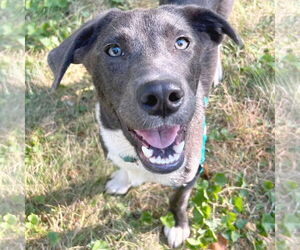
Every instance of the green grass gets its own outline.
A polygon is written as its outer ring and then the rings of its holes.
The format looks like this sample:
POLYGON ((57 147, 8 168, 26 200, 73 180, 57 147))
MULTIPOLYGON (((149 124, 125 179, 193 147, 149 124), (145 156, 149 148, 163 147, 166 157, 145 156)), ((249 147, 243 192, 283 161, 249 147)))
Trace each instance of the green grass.
MULTIPOLYGON (((156 1, 53 1, 48 7, 31 0, 34 5, 29 10, 27 23, 33 27, 28 37, 26 64, 26 169, 26 236, 28 249, 54 248, 61 249, 167 249, 167 243, 161 232, 162 222, 167 223, 173 219, 164 220, 168 207, 168 199, 173 189, 155 184, 148 184, 132 189, 124 196, 111 196, 103 193, 106 180, 115 168, 111 163, 105 160, 98 138, 98 130, 93 112, 95 99, 91 79, 80 65, 72 65, 65 76, 61 88, 55 93, 50 92, 52 76, 46 62, 46 56, 48 51, 95 12, 97 3, 103 9, 116 5, 125 9, 136 7, 152 7, 156 5, 156 1), (77 11, 83 8, 87 15, 77 11), (46 41, 52 35, 57 38, 46 41)), ((230 249, 270 249, 274 247, 274 90, 273 84, 274 72, 274 23, 272 3, 267 1, 236 1, 231 22, 241 35, 245 43, 245 48, 240 50, 227 40, 223 47, 223 61, 225 72, 223 83, 212 91, 207 115, 209 134, 207 146, 207 160, 206 164, 213 176, 209 182, 199 181, 194 191, 189 207, 192 235, 183 248, 198 249, 215 242, 217 238, 227 242, 230 249)))

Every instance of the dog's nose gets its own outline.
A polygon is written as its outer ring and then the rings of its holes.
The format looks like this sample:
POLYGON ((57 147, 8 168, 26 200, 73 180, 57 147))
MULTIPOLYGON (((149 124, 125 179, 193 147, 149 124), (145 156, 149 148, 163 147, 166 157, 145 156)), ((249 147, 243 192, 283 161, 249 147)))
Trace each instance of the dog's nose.
POLYGON ((161 116, 165 117, 177 111, 181 105, 183 101, 184 91, 179 87, 175 84, 167 81, 152 81, 154 82, 149 82, 143 85, 138 89, 137 94, 140 107, 144 110, 151 115, 161 116))

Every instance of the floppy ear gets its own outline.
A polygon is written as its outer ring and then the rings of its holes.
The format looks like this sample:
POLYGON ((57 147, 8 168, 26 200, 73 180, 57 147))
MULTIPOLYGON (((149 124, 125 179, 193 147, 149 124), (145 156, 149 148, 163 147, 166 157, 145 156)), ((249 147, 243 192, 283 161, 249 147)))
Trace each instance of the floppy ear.
POLYGON ((226 20, 221 16, 210 10, 194 6, 186 6, 188 7, 183 7, 183 11, 185 16, 190 23, 194 30, 198 32, 203 32, 207 33, 212 41, 218 44, 222 42, 223 36, 225 34, 231 38, 236 44, 242 47, 243 45, 241 40, 234 30, 226 20))
POLYGON ((51 88, 55 89, 59 86, 60 82, 69 66, 72 63, 77 64, 81 64, 86 54, 91 47, 91 46, 95 41, 100 32, 102 27, 108 22, 109 16, 107 11, 99 16, 97 18, 86 23, 69 37, 65 40, 56 48, 50 51, 48 55, 48 63, 54 75, 54 80, 51 88))

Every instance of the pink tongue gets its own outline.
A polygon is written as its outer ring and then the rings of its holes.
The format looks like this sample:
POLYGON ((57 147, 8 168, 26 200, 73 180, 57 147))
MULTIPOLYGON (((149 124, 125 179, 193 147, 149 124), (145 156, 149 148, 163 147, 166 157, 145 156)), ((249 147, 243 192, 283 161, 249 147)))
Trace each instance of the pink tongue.
POLYGON ((153 147, 162 149, 167 147, 171 145, 174 141, 181 126, 177 125, 173 127, 166 127, 154 129, 140 130, 135 130, 136 133, 144 139, 147 143, 153 147))

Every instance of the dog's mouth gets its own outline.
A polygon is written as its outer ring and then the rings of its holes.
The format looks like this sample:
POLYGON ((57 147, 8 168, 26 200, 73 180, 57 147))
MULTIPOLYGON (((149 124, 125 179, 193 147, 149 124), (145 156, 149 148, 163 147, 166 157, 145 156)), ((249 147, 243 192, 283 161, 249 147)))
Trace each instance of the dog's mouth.
POLYGON ((137 143, 136 149, 140 159, 145 167, 151 171, 157 173, 169 173, 176 170, 181 167, 184 160, 185 135, 186 127, 182 125, 175 125, 173 126, 165 126, 156 128, 139 130, 130 130, 133 137, 137 143))

